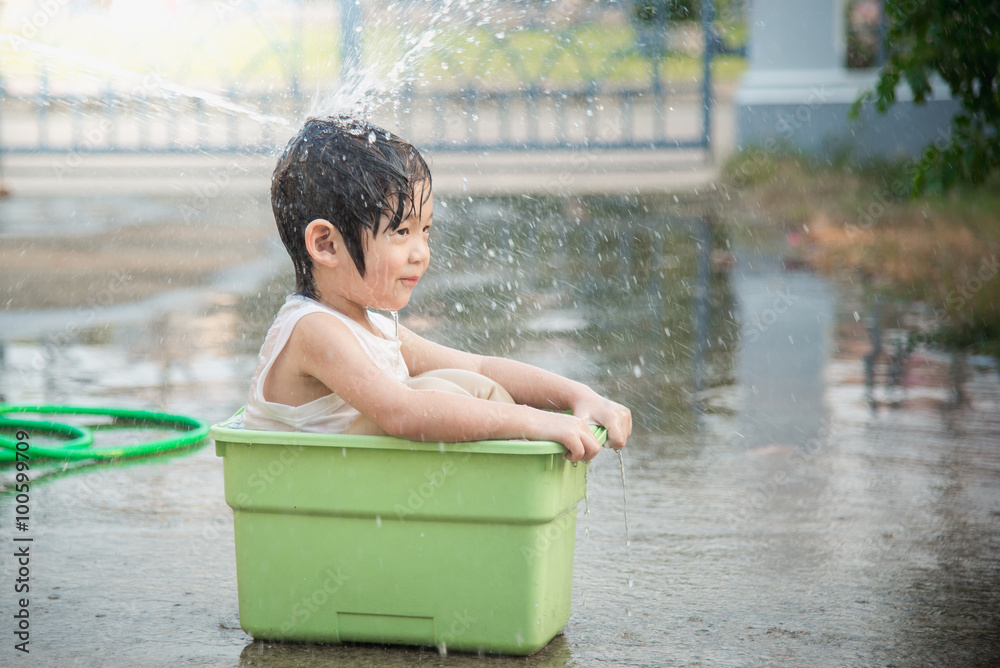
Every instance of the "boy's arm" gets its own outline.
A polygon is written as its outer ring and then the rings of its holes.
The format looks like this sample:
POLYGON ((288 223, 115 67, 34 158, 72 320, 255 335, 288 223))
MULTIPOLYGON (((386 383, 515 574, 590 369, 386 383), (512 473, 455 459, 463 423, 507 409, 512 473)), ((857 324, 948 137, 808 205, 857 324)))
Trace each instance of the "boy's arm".
POLYGON ((469 370, 491 378, 505 388, 516 402, 541 409, 572 410, 575 417, 604 426, 608 432, 608 445, 616 450, 624 446, 631 431, 631 416, 628 409, 599 395, 585 385, 529 364, 503 358, 477 355, 453 349, 430 341, 401 326, 399 330, 403 346, 403 354, 412 375, 443 368, 456 368, 469 370))
POLYGON ((324 314, 312 314, 303 318, 294 329, 287 346, 300 374, 314 377, 349 404, 374 421, 388 433, 413 440, 454 442, 493 439, 525 438, 535 440, 551 440, 561 443, 567 450, 567 458, 573 461, 590 460, 599 452, 600 446, 584 420, 579 417, 543 411, 527 406, 488 401, 446 392, 412 389, 388 376, 369 359, 352 333, 335 317, 324 314))

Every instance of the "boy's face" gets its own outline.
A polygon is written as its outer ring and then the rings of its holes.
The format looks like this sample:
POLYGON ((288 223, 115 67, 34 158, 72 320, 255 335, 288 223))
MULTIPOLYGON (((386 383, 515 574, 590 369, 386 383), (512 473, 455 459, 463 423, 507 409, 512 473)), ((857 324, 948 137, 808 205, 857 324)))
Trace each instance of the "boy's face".
POLYGON ((384 215, 380 223, 380 231, 374 238, 369 235, 365 238, 365 255, 366 275, 362 278, 355 268, 349 289, 355 296, 354 301, 363 306, 392 311, 398 310, 407 304, 418 281, 428 266, 430 257, 429 240, 433 211, 433 200, 429 193, 424 192, 425 184, 420 184, 415 190, 417 205, 403 215, 408 215, 396 230, 386 230, 388 217, 384 215), (419 204, 426 195, 427 201, 419 204))

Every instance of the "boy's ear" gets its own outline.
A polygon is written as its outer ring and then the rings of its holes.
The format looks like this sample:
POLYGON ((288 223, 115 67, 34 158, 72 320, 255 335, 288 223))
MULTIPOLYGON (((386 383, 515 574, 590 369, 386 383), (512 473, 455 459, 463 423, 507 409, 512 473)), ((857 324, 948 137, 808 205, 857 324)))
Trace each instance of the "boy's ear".
POLYGON ((341 233, 330 222, 324 219, 315 219, 307 225, 304 235, 307 252, 314 263, 330 267, 336 266, 346 251, 341 233))

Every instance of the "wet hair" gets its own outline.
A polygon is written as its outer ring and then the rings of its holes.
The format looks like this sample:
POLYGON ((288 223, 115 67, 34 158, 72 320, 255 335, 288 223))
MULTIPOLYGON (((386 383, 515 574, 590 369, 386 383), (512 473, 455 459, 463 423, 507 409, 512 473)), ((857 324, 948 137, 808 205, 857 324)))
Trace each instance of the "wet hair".
POLYGON ((326 219, 340 232, 348 252, 360 274, 365 275, 365 234, 378 235, 381 216, 386 215, 389 219, 386 229, 392 231, 398 228, 412 209, 418 215, 431 194, 431 174, 424 159, 413 146, 387 131, 368 122, 344 116, 309 119, 287 145, 278 161, 272 176, 271 204, 280 237, 294 264, 297 293, 317 298, 312 262, 305 245, 305 228, 315 219, 326 219), (417 202, 418 186, 426 181, 421 200, 417 202))

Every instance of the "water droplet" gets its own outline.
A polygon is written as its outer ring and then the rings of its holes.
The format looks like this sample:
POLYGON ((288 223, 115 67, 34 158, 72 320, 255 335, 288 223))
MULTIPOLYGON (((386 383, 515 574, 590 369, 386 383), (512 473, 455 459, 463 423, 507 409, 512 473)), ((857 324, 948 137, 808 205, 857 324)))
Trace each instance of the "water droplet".
POLYGON ((376 135, 374 131, 371 131, 368 136, 368 139, 369 143, 374 144, 376 141, 376 135))

